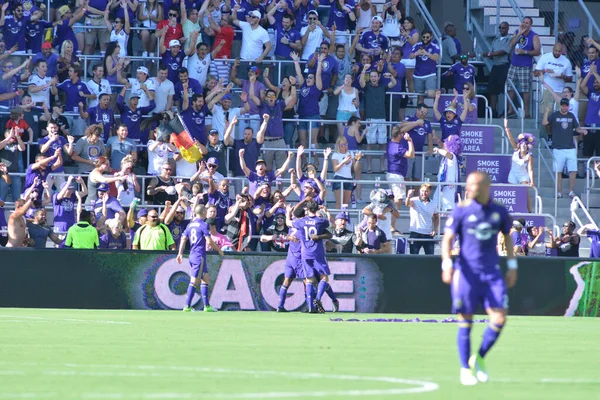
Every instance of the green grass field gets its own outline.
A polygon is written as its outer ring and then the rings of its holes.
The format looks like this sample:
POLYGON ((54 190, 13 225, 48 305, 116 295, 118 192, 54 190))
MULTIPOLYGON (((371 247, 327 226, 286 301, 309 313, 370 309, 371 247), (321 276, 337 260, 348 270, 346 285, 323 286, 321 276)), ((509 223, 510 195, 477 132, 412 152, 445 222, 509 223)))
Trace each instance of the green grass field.
MULTIPOLYGON (((157 311, 116 311, 0 309, 0 399, 256 399, 311 398, 342 399, 356 398, 375 399, 417 398, 422 399, 600 399, 598 367, 598 320, 555 317, 511 317, 500 341, 487 357, 491 382, 463 388, 458 381, 459 364, 455 348, 456 323, 331 322, 329 318, 408 318, 412 316, 338 314, 310 315, 295 313, 282 314, 261 312, 223 312, 212 314, 157 311)), ((473 348, 478 347, 485 324, 479 322, 474 329, 473 348)), ((418 316, 441 319, 445 316, 418 316)))

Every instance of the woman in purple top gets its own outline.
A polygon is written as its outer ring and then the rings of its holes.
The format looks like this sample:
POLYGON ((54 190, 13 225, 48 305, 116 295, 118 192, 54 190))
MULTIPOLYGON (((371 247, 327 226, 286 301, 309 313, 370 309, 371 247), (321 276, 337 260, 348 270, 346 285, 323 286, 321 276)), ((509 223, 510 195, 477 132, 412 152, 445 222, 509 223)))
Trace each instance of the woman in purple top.
POLYGON ((65 183, 61 186, 60 191, 54 194, 52 198, 53 203, 54 221, 54 229, 56 233, 66 233, 70 227, 76 223, 76 216, 77 194, 81 197, 79 198, 87 196, 88 192, 87 187, 81 177, 76 177, 75 180, 71 174, 65 183), (81 185, 81 190, 77 193, 77 184, 81 185))
MULTIPOLYGON (((326 54, 319 54, 316 74, 308 73, 306 78, 303 76, 299 61, 299 56, 294 52, 290 54, 294 62, 298 84, 301 89, 297 92, 298 102, 298 114, 300 119, 315 120, 320 120, 319 101, 322 94, 322 81, 321 77, 322 71, 322 63, 326 57, 326 54)), ((301 145, 308 147, 309 141, 308 132, 309 126, 309 122, 300 122, 298 129, 299 140, 301 145)), ((317 139, 320 123, 314 122, 310 125, 311 131, 310 140, 311 148, 317 146, 317 139)), ((315 164, 318 165, 318 157, 315 152, 315 164)))
MULTIPOLYGON (((350 4, 347 4, 345 0, 330 0, 330 9, 327 27, 331 29, 335 23, 337 32, 344 32, 348 30, 348 18, 352 21, 356 21, 356 16, 350 4)), ((337 36, 336 37, 336 44, 346 44, 348 38, 342 34, 337 36)))
POLYGON ((108 43, 104 59, 104 73, 106 78, 110 84, 114 85, 118 84, 118 80, 117 75, 122 67, 122 63, 119 58, 120 48, 119 44, 115 42, 108 43))
POLYGON ((415 29, 415 20, 411 17, 406 17, 402 23, 402 27, 400 31, 401 35, 400 40, 402 44, 402 58, 401 62, 405 65, 406 71, 406 76, 409 92, 414 92, 413 76, 416 60, 417 59, 410 59, 410 54, 414 45, 419 42, 419 33, 417 29, 415 29))

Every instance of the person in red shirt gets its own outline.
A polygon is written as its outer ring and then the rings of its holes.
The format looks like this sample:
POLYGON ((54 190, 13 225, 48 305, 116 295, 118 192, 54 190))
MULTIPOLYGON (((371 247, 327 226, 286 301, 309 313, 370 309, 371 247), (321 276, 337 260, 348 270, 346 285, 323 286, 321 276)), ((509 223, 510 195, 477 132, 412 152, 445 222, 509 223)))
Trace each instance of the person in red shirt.
POLYGON ((185 39, 182 28, 181 24, 176 21, 178 21, 179 11, 177 6, 172 6, 168 12, 167 19, 159 22, 157 26, 157 31, 161 30, 164 31, 164 43, 170 43, 171 40, 177 40, 183 45, 185 39))
POLYGON ((10 114, 10 118, 7 122, 5 128, 9 130, 13 128, 17 128, 17 134, 23 141, 28 142, 32 142, 33 138, 33 131, 28 124, 24 119, 24 113, 22 107, 16 107, 11 110, 10 114), (24 136, 25 131, 28 136, 24 136))
POLYGON ((210 25, 210 28, 214 31, 215 37, 214 43, 219 44, 221 40, 225 40, 225 43, 219 51, 217 52, 216 59, 225 58, 231 58, 232 47, 232 43, 234 38, 234 30, 230 22, 227 14, 223 14, 218 26, 214 20, 209 12, 208 17, 210 25))

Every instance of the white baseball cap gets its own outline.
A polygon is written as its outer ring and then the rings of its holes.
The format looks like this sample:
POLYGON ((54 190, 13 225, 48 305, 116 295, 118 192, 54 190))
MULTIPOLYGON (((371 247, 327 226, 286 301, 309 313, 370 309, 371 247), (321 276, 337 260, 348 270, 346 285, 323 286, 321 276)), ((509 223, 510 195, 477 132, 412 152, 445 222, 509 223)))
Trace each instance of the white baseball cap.
POLYGON ((141 66, 137 68, 137 72, 141 72, 147 74, 148 76, 149 72, 148 69, 146 67, 142 66, 141 66))
POLYGON ((169 48, 171 48, 175 46, 181 46, 181 43, 177 40, 174 39, 169 42, 169 48))
POLYGON ((260 19, 262 17, 260 11, 256 10, 254 10, 249 13, 249 14, 256 17, 260 19))
POLYGON ((375 21, 376 20, 383 24, 383 19, 379 16, 374 16, 372 19, 372 21, 375 21))

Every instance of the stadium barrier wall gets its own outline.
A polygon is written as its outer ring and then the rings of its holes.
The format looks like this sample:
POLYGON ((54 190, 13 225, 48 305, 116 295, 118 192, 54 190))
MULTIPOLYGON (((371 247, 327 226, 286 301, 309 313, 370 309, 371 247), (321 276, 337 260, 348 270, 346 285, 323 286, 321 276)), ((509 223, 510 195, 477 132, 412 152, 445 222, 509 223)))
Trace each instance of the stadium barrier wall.
MULTIPOLYGON (((180 309, 184 306, 186 290, 189 282, 187 259, 181 265, 176 262, 174 253, 131 251, 124 252, 72 250, 45 250, 14 249, 0 251, 2 262, 0 266, 0 307, 74 308, 87 309, 180 309)), ((365 313, 414 313, 449 314, 451 305, 449 287, 441 283, 440 258, 435 256, 395 256, 331 255, 328 259, 332 273, 331 286, 339 296, 341 311, 365 313)), ((600 263, 578 259, 554 258, 520 258, 519 279, 516 287, 509 291, 511 315, 599 316, 600 284, 600 263)), ((274 310, 278 302, 278 290, 283 280, 285 256, 271 253, 246 253, 237 255, 227 254, 224 260, 215 255, 208 255, 208 267, 211 278, 210 293, 211 305, 222 310, 274 310)), ((303 284, 297 280, 290 287, 286 304, 287 310, 299 310, 304 304, 303 284)), ((324 295, 324 307, 331 311, 331 301, 324 295)), ((196 308, 202 307, 200 298, 197 294, 193 301, 196 308)))

